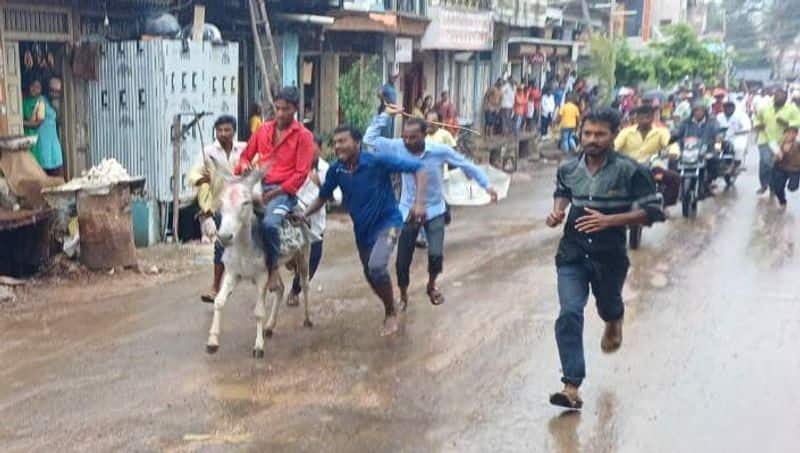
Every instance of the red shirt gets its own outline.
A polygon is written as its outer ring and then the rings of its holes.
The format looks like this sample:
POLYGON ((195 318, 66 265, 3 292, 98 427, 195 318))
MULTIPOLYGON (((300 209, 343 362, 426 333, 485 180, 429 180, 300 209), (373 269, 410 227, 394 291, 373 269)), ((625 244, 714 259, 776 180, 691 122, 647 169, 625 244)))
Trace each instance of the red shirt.
POLYGON ((284 192, 295 195, 305 182, 310 170, 314 155, 314 141, 312 133, 303 126, 296 120, 286 129, 280 142, 273 144, 276 122, 273 120, 263 123, 250 139, 234 171, 237 175, 250 162, 258 152, 260 167, 269 165, 269 169, 264 178, 265 183, 279 185, 284 192))

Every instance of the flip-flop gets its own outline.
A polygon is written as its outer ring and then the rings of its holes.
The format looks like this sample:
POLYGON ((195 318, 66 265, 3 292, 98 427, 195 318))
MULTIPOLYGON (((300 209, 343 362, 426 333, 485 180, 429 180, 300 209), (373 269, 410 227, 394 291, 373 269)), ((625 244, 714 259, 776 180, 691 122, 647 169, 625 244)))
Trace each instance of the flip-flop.
POLYGON ((214 303, 215 299, 215 295, 214 295, 211 293, 207 293, 202 295, 201 296, 201 301, 205 303, 214 303))
POLYGON ((562 392, 551 394, 550 399, 550 403, 554 405, 571 409, 581 409, 583 404, 582 400, 579 398, 573 401, 569 397, 566 393, 562 392))
POLYGON ((427 294, 432 305, 437 306, 443 304, 445 301, 444 295, 436 288, 427 291, 427 294))

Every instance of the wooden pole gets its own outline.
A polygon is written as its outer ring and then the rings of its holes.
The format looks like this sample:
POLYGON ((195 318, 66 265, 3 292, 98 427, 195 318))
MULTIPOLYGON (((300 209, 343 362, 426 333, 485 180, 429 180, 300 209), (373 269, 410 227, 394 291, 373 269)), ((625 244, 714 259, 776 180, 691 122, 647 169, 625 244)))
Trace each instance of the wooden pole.
POLYGON ((194 10, 193 22, 192 31, 192 41, 198 42, 202 42, 204 29, 206 7, 201 5, 195 5, 194 10))
POLYGON ((182 140, 182 127, 180 114, 174 115, 173 126, 173 190, 172 223, 172 239, 174 244, 178 245, 178 232, 180 201, 179 199, 181 182, 180 173, 180 160, 182 140))
POLYGON ((265 31, 266 49, 267 55, 270 60, 268 63, 271 67, 268 67, 268 74, 270 78, 270 85, 276 89, 280 89, 282 85, 279 68, 275 48, 272 37, 270 24, 264 0, 253 0, 258 2, 265 31))

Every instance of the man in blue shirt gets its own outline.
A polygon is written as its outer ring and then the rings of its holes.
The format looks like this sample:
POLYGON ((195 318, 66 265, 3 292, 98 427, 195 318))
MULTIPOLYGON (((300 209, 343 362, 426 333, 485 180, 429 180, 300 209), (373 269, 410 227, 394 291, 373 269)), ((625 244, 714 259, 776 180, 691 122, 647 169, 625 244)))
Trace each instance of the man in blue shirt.
MULTIPOLYGON (((391 154, 377 154, 361 150, 362 135, 357 130, 344 126, 336 129, 333 136, 334 147, 338 160, 330 165, 317 199, 305 210, 304 217, 308 217, 323 207, 326 201, 331 200, 335 189, 340 188, 343 195, 343 204, 347 209, 353 222, 356 243, 367 280, 375 294, 382 300, 385 310, 385 318, 381 336, 391 335, 398 330, 398 316, 395 307, 392 282, 388 269, 388 263, 396 245, 399 228, 403 222, 392 187, 391 178, 392 173, 413 173, 420 200, 424 199, 426 187, 426 173, 420 161, 391 154)), ((425 218, 425 205, 421 202, 414 205, 410 211, 411 218, 421 221, 425 218)))
MULTIPOLYGON (((393 105, 397 103, 397 95, 396 82, 399 77, 399 74, 391 74, 386 82, 379 91, 378 95, 381 101, 378 111, 379 114, 382 113, 387 105, 393 105)), ((387 123, 381 132, 384 137, 390 138, 394 137, 394 121, 387 123)))
POLYGON ((497 194, 492 188, 485 172, 451 147, 446 145, 426 141, 427 123, 419 118, 405 118, 402 139, 388 139, 380 137, 380 129, 392 120, 392 116, 402 111, 402 107, 388 104, 383 114, 375 117, 365 133, 364 143, 375 148, 378 155, 390 155, 421 162, 427 176, 427 187, 425 191, 420 192, 415 180, 410 174, 402 174, 402 190, 399 208, 405 222, 399 241, 396 268, 401 297, 401 309, 405 309, 408 302, 407 292, 410 281, 409 272, 420 227, 424 227, 428 242, 428 274, 427 294, 433 306, 444 303, 444 296, 436 286, 436 280, 443 268, 443 250, 446 206, 443 195, 443 170, 445 163, 459 168, 469 177, 476 180, 490 195, 493 201, 497 201, 497 194), (422 193, 425 210, 425 218, 421 221, 409 217, 409 213, 415 204, 415 200, 419 200, 422 193))

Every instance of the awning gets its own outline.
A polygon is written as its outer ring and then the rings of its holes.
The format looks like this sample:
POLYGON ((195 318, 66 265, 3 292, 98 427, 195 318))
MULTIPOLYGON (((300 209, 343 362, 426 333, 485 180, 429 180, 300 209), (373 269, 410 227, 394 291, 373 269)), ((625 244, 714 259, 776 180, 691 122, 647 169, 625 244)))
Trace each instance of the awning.
POLYGON ((393 13, 366 12, 354 11, 336 11, 329 14, 336 19, 332 25, 325 27, 325 31, 362 32, 368 32, 385 33, 416 37, 420 37, 424 34, 429 20, 422 17, 414 17, 393 13))

